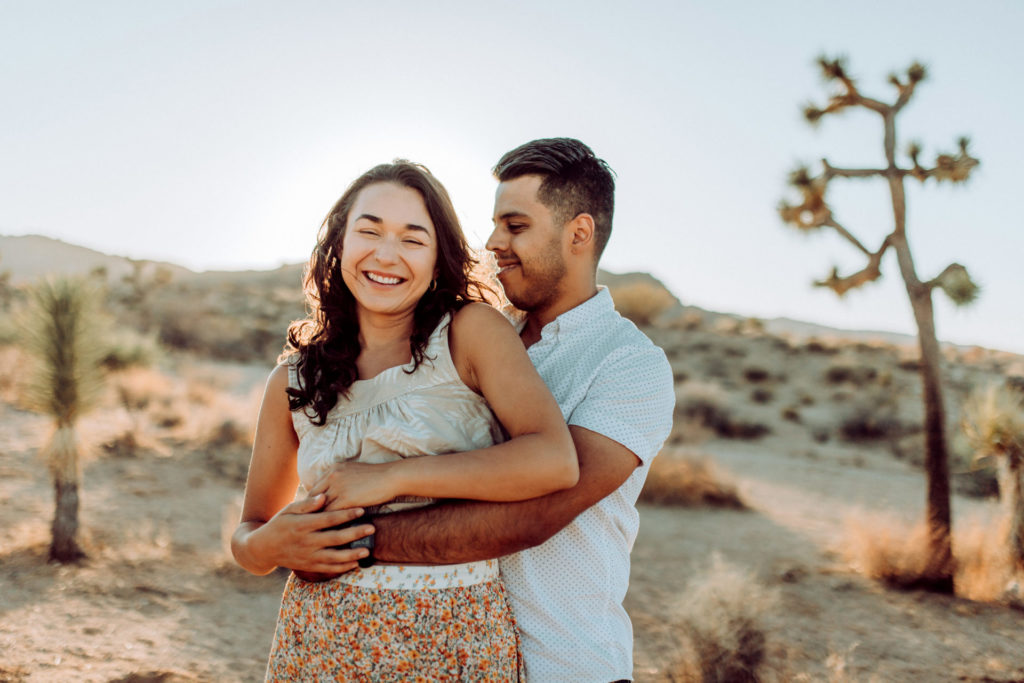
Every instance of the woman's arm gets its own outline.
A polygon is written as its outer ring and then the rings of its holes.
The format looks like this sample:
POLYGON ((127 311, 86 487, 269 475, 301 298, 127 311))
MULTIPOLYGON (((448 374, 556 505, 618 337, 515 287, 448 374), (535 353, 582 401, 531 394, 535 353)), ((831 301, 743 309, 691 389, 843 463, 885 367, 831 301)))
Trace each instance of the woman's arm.
POLYGON ((515 330, 501 314, 485 304, 470 304, 455 314, 449 336, 453 360, 465 384, 483 395, 511 438, 492 447, 434 457, 407 458, 385 464, 339 463, 310 491, 310 495, 327 494, 329 509, 382 503, 402 495, 499 501, 519 501, 575 486, 579 475, 575 449, 560 408, 532 364, 515 330))
POLYGON ((270 374, 260 410, 244 498, 241 520, 232 537, 232 552, 238 564, 255 575, 267 574, 277 566, 316 572, 343 572, 354 568, 357 560, 368 553, 364 550, 334 550, 331 546, 346 544, 373 532, 373 528, 365 525, 336 531, 321 531, 325 528, 355 519, 363 513, 358 509, 321 512, 325 504, 324 498, 311 497, 292 503, 298 484, 296 465, 297 438, 293 429, 285 390, 288 384, 287 366, 279 366, 270 374))

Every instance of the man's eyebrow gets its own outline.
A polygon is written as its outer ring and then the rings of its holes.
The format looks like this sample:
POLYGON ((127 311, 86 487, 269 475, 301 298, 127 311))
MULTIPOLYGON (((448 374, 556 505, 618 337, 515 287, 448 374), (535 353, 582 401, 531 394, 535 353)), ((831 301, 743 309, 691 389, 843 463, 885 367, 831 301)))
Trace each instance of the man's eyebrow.
POLYGON ((495 218, 502 220, 506 220, 514 218, 526 218, 528 217, 526 213, 517 210, 513 210, 502 213, 495 218))
MULTIPOLYGON (((381 218, 371 214, 363 213, 356 218, 356 221, 361 220, 368 220, 376 224, 381 224, 384 222, 381 218)), ((406 224, 403 229, 423 232, 429 235, 429 230, 422 226, 415 224, 406 224)))

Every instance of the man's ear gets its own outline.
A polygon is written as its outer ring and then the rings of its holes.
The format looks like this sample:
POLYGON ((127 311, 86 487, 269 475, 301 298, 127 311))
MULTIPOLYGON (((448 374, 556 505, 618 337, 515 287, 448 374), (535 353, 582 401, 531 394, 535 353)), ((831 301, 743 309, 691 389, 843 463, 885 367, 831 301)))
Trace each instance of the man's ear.
POLYGON ((593 248, 595 235, 595 227, 593 217, 587 213, 580 213, 567 224, 571 236, 570 249, 572 254, 580 254, 593 248))

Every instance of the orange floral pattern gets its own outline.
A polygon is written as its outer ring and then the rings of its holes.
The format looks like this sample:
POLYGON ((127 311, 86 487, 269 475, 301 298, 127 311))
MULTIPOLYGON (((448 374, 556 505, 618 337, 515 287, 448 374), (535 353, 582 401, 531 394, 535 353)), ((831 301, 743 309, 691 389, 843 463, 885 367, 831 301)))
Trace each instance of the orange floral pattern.
POLYGON ((292 575, 285 588, 267 672, 266 681, 362 681, 380 683, 415 681, 503 682, 524 680, 519 636, 503 584, 489 565, 484 572, 473 571, 471 580, 464 580, 465 571, 442 567, 400 567, 387 564, 321 583, 306 582, 292 575), (410 579, 419 585, 439 586, 428 588, 377 588, 382 585, 409 585, 410 579), (423 580, 431 572, 435 579, 423 580))

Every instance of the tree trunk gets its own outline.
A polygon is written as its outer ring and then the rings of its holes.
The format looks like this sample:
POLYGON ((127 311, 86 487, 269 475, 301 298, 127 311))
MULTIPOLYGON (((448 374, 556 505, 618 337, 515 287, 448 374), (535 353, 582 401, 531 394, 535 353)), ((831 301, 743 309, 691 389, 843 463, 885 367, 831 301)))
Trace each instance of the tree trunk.
POLYGON ((50 560, 62 563, 72 563, 86 557, 77 540, 79 524, 79 470, 78 445, 72 425, 58 425, 49 447, 50 466, 54 477, 55 495, 55 512, 52 527, 52 539, 49 556, 50 560))
POLYGON ((953 580, 954 565, 951 542, 951 505, 947 442, 945 430, 945 414, 941 382, 941 355, 935 332, 933 310, 930 290, 925 289, 911 294, 911 301, 918 328, 921 357, 920 371, 923 384, 925 445, 925 465, 927 480, 927 504, 926 515, 930 540, 928 570, 921 580, 920 587, 937 592, 952 593, 954 589, 953 580))
POLYGON ((62 563, 71 563, 82 559, 85 555, 77 541, 79 523, 78 518, 79 505, 78 486, 77 481, 62 481, 60 477, 55 477, 55 497, 56 501, 55 514, 52 526, 52 540, 49 556, 50 560, 62 563))
POLYGON ((1010 556, 1014 571, 1019 578, 1024 578, 1024 463, 1008 461, 1001 464, 1002 476, 1000 482, 1000 494, 1010 522, 1008 544, 1010 556))

